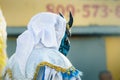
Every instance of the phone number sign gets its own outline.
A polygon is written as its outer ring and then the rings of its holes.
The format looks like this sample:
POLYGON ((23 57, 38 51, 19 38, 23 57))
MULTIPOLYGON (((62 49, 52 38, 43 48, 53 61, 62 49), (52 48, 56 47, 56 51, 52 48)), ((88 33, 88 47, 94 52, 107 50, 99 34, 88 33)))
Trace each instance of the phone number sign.
POLYGON ((113 26, 115 25, 120 26, 120 0, 119 2, 115 1, 93 1, 95 2, 87 1, 79 1, 81 0, 77 1, 75 4, 75 2, 64 5, 65 4, 57 4, 57 5, 53 3, 48 3, 46 6, 46 10, 52 12, 59 13, 59 12, 63 13, 67 18, 69 11, 71 11, 74 17, 74 25, 77 26, 82 26, 95 25, 99 25, 103 26, 102 25, 106 26, 113 25, 113 26))
POLYGON ((108 25, 116 26, 120 26, 120 1, 118 0, 29 0, 31 1, 27 0, 2 0, 1 3, 2 8, 6 19, 8 24, 8 25, 12 26, 13 25, 18 26, 23 25, 23 26, 27 24, 31 17, 37 13, 47 11, 57 13, 61 12, 68 20, 68 15, 69 11, 71 11, 74 17, 74 25, 77 26, 86 26, 93 25, 110 26, 108 25))

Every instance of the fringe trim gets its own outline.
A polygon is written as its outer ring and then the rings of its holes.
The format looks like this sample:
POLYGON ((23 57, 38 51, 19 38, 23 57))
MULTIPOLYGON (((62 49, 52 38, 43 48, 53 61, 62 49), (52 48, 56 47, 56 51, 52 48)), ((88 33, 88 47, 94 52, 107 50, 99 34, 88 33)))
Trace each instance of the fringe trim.
MULTIPOLYGON (((42 62, 39 64, 38 65, 34 74, 33 80, 36 80, 40 69, 42 67, 47 66, 51 68, 56 70, 58 72, 67 73, 69 76, 70 72, 71 71, 75 71, 76 70, 73 66, 67 69, 59 67, 60 66, 56 66, 47 62, 42 62)), ((4 78, 7 74, 8 76, 11 80, 13 79, 13 77, 12 70, 9 68, 8 68, 5 73, 4 78)))
POLYGON ((12 80, 13 78, 12 74, 13 76, 12 71, 12 70, 8 68, 5 73, 4 78, 8 73, 8 77, 12 80))
POLYGON ((57 70, 55 71, 60 72, 70 74, 71 69, 73 71, 77 70, 73 67, 71 67, 67 69, 59 67, 60 66, 56 66, 47 62, 42 62, 39 64, 38 65, 34 74, 33 80, 36 80, 39 72, 40 68, 44 66, 47 66, 51 68, 57 70))

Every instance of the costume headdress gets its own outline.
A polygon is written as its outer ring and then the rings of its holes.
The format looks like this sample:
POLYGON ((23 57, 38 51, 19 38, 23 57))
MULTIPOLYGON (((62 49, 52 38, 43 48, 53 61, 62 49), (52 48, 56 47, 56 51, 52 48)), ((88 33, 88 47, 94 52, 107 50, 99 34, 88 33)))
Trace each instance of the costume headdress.
POLYGON ((20 65, 20 68, 23 74, 24 74, 25 70, 25 67, 27 60, 35 46, 38 46, 42 48, 50 48, 59 50, 60 44, 63 37, 65 33, 66 27, 66 20, 60 16, 59 15, 47 12, 42 12, 44 13, 40 13, 34 16, 33 16, 28 25, 27 30, 20 35, 17 40, 17 45, 15 55, 19 65, 20 65), (22 63, 21 61, 22 59, 22 63))
MULTIPOLYGON (((70 11, 69 16, 69 20, 66 24, 66 30, 63 38, 60 46, 59 51, 66 56, 67 55, 70 48, 70 43, 68 38, 71 36, 71 28, 73 24, 73 17, 70 11)), ((60 12, 59 14, 60 16, 64 18, 64 17, 60 12)))

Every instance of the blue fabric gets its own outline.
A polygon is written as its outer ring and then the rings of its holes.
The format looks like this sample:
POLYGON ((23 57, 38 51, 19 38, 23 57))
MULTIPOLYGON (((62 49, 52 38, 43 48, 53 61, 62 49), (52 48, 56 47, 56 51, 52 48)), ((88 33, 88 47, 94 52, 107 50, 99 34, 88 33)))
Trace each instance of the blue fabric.
POLYGON ((63 79, 68 79, 68 80, 72 78, 72 77, 76 77, 80 76, 80 71, 78 70, 74 70, 76 71, 70 71, 70 73, 69 75, 66 71, 66 73, 62 73, 63 79))
MULTIPOLYGON (((69 71, 70 73, 68 75, 68 72, 64 72, 66 73, 61 72, 61 77, 62 75, 63 80, 69 80, 73 77, 79 77, 80 75, 80 71, 78 70, 73 70, 75 71, 71 70, 69 71)), ((39 69, 37 80, 44 80, 45 74, 45 70, 46 68, 45 67, 41 67, 40 71, 39 69)), ((52 75, 48 76, 50 77, 50 80, 52 80, 53 76, 52 75)))
POLYGON ((38 73, 37 80, 44 80, 45 72, 45 67, 41 67, 38 73))
POLYGON ((61 42, 61 44, 59 50, 63 55, 67 56, 68 53, 70 49, 70 45, 67 33, 66 31, 65 34, 61 42))

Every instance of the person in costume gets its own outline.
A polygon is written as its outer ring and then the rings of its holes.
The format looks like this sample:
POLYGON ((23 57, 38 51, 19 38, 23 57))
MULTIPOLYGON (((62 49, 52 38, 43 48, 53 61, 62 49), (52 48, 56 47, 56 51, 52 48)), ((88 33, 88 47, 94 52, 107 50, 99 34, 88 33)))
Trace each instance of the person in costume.
POLYGON ((1 80, 3 70, 6 65, 6 58, 7 60, 6 53, 6 22, 3 16, 1 9, 0 10, 0 78, 1 80))
MULTIPOLYGON (((72 24, 71 19, 66 25, 66 20, 60 15, 48 12, 42 12, 32 17, 32 18, 28 24, 27 29, 27 30, 20 35, 17 39, 17 45, 16 50, 14 55, 10 58, 6 68, 6 70, 4 74, 4 80, 81 80, 80 76, 81 74, 82 73, 78 70, 74 68, 74 67, 65 55, 66 55, 69 49, 70 48, 65 46, 69 46, 68 38, 69 34, 69 28, 71 27, 69 24, 70 21, 72 24)), ((72 18, 71 12, 70 14, 71 18, 72 18)))

